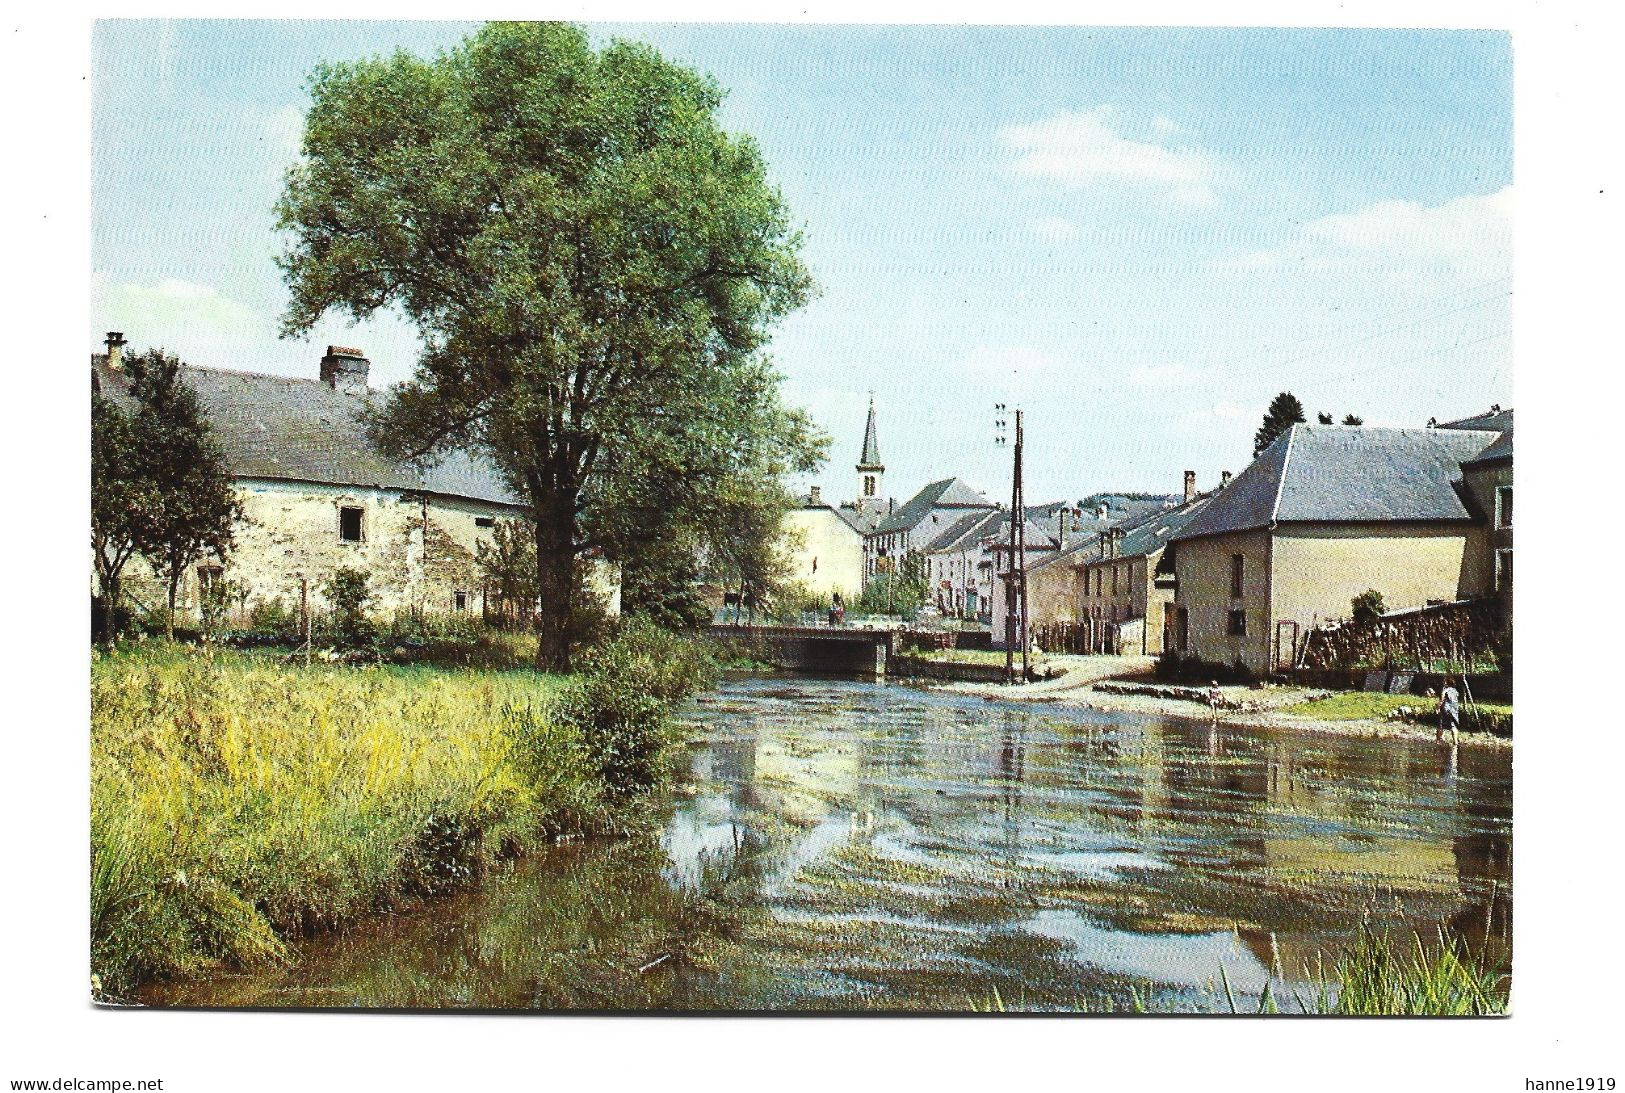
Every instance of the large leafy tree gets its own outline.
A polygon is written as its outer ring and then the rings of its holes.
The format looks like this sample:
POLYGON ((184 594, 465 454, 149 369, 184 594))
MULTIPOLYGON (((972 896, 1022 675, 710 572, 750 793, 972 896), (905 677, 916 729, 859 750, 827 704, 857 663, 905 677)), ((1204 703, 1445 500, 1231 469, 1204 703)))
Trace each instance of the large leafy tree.
POLYGON ((91 546, 104 615, 102 637, 110 644, 117 640, 122 599, 122 575, 127 564, 150 539, 150 516, 154 503, 153 489, 145 467, 145 442, 132 401, 93 387, 91 409, 91 546))
POLYGON ((1296 424, 1306 422, 1304 407, 1299 399, 1290 392, 1282 392, 1272 399, 1262 423, 1255 435, 1253 452, 1254 458, 1265 450, 1276 438, 1296 424))
POLYGON ((149 491, 147 523, 140 549, 166 586, 167 597, 166 631, 172 640, 179 587, 190 567, 207 556, 223 560, 233 545, 233 526, 243 513, 223 453, 215 441, 197 396, 181 377, 181 360, 158 349, 128 357, 124 366, 131 379, 130 394, 137 400, 136 422, 143 441, 142 463, 149 491))
POLYGON ((804 302, 811 285, 797 254, 800 242, 753 142, 720 129, 718 85, 639 44, 617 41, 596 52, 578 27, 546 23, 497 23, 430 61, 406 55, 321 66, 313 76, 301 160, 288 177, 278 216, 291 241, 281 261, 292 293, 284 332, 304 333, 332 309, 360 317, 394 306, 414 322, 425 345, 413 381, 396 389, 374 422, 373 437, 391 455, 427 459, 456 446, 484 450, 529 507, 537 528, 539 667, 563 671, 569 663, 568 620, 577 554, 591 545, 622 551, 638 512, 660 512, 668 490, 707 490, 773 462, 808 468, 819 456, 803 418, 779 403, 776 376, 760 354, 771 323, 804 302))

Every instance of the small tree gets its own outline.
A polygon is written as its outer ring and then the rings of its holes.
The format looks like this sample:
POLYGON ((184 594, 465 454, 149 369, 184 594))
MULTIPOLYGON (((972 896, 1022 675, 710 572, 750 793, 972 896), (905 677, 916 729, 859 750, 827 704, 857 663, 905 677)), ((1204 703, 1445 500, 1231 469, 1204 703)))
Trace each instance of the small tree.
POLYGON ((1351 413, 1343 417, 1342 424, 1346 426, 1359 426, 1363 425, 1363 418, 1351 413))
POLYGON ((347 643, 357 642, 371 635, 371 626, 365 615, 365 607, 371 596, 365 572, 342 566, 335 571, 322 587, 331 609, 331 627, 338 638, 347 643))
POLYGON ((1255 435, 1253 452, 1254 458, 1265 450, 1276 438, 1296 424, 1306 422, 1305 412, 1301 402, 1291 392, 1281 392, 1270 403, 1262 423, 1255 435))
POLYGON ((142 464, 150 486, 148 521, 141 550, 167 587, 166 636, 172 640, 179 588, 189 568, 207 555, 223 560, 232 546, 233 526, 243 513, 222 451, 216 444, 195 393, 179 379, 182 361, 158 348, 128 358, 125 366, 131 378, 131 394, 138 400, 137 421, 146 451, 142 464))
POLYGON ((1351 599, 1351 611, 1354 622, 1361 623, 1373 621, 1381 617, 1385 612, 1384 598, 1379 590, 1369 589, 1351 599))
POLYGON ((1317 422, 1322 425, 1332 425, 1334 422, 1332 415, 1325 412, 1321 412, 1317 414, 1317 422))
POLYGON ((104 611, 103 638, 111 646, 118 638, 122 574, 127 563, 151 539, 150 513, 155 505, 154 490, 145 466, 146 441, 135 413, 98 391, 93 391, 91 411, 91 545, 104 611))

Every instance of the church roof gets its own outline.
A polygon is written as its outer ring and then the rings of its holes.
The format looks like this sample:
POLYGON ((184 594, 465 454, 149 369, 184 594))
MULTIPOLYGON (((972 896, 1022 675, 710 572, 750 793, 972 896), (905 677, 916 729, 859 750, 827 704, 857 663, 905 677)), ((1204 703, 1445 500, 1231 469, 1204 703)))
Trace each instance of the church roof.
MULTIPOLYGON (((418 491, 503 505, 521 505, 488 461, 467 452, 453 452, 425 470, 384 457, 367 442, 362 416, 376 404, 382 392, 346 393, 321 380, 232 370, 184 366, 180 376, 197 394, 215 439, 223 451, 233 476, 418 491)), ((127 390, 129 376, 96 360, 92 368, 99 390, 116 398, 127 390)))
POLYGON ((858 470, 875 469, 883 469, 877 443, 876 432, 876 415, 872 399, 868 411, 864 440, 858 470))

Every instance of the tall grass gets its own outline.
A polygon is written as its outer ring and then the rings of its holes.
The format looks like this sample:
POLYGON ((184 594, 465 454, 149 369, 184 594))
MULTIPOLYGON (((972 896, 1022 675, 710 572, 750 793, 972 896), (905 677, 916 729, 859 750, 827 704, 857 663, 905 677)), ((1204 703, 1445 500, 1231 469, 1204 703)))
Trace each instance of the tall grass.
MULTIPOLYGON (((182 647, 163 646, 100 657, 92 667, 92 969, 105 996, 120 997, 144 979, 225 965, 251 966, 288 960, 287 940, 394 906, 406 896, 436 894, 472 883, 492 862, 558 833, 609 829, 627 789, 615 781, 620 759, 583 733, 584 724, 616 725, 604 687, 523 672, 447 672, 423 668, 296 666, 240 654, 201 655, 182 647)), ((659 699, 637 705, 638 723, 616 737, 619 748, 637 745, 649 763, 660 746, 637 741, 637 730, 659 731, 665 704, 682 690, 664 674, 656 681, 620 680, 631 694, 660 687, 659 699)))

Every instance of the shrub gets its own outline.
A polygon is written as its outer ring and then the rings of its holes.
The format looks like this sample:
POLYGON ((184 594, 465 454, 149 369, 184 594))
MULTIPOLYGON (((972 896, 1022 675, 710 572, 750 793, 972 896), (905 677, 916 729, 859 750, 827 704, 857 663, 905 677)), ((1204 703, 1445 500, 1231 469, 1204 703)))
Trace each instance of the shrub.
POLYGON ((371 599, 365 572, 341 566, 324 584, 322 590, 330 606, 330 612, 325 622, 331 636, 346 644, 361 644, 374 635, 374 629, 365 614, 366 603, 371 599))
POLYGON ((1351 599, 1351 613, 1353 621, 1357 623, 1369 623, 1381 618, 1385 612, 1384 598, 1379 590, 1369 589, 1351 599))
POLYGON ((661 757, 671 739, 670 706, 716 680, 718 669, 714 658, 702 644, 663 629, 641 618, 625 619, 614 636, 587 651, 581 658, 581 672, 555 700, 554 719, 577 731, 587 756, 609 789, 622 794, 649 788, 659 779, 661 757))

